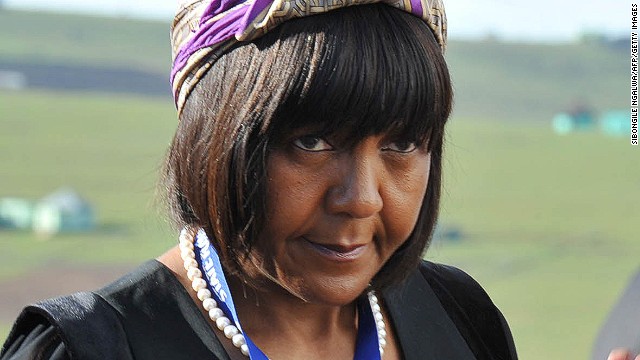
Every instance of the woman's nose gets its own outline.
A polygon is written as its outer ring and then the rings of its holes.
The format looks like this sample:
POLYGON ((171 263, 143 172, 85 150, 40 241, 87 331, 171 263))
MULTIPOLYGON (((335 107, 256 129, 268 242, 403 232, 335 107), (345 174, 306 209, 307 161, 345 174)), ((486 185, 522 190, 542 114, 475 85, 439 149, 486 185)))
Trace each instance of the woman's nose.
POLYGON ((381 190, 383 176, 375 160, 352 159, 341 164, 342 169, 340 169, 333 175, 337 178, 334 186, 329 189, 328 198, 328 209, 331 213, 342 214, 346 214, 355 218, 366 218, 374 215, 381 211, 383 207, 383 201, 380 190, 381 190))

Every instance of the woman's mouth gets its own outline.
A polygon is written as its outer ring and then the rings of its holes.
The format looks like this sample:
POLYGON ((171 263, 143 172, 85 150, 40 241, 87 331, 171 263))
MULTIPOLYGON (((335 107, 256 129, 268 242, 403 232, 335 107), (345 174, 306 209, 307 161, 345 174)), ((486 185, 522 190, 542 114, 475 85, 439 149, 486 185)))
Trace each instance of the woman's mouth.
POLYGON ((332 261, 345 262, 356 260, 367 249, 367 244, 351 245, 347 246, 336 244, 322 244, 311 241, 303 237, 304 240, 309 246, 313 250, 332 261))

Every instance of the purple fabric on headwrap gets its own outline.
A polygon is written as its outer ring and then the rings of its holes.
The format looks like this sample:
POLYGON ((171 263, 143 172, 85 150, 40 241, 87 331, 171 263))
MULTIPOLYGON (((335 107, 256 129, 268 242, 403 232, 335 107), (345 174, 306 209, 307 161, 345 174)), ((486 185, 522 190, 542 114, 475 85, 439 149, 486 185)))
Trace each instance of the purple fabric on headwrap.
MULTIPOLYGON (((172 86, 175 79, 176 73, 187 65, 188 60, 196 51, 228 40, 235 36, 238 31, 242 29, 242 17, 246 14, 246 10, 244 6, 240 6, 231 11, 218 21, 207 23, 201 23, 200 29, 196 32, 194 36, 180 51, 176 56, 171 74, 171 78, 172 86)), ((213 13, 207 17, 212 18, 217 14, 213 13)), ((174 96, 177 97, 177 94, 174 89, 174 96)))
POLYGON ((212 62, 234 42, 250 41, 261 36, 289 19, 308 16, 349 6, 382 2, 422 18, 433 31, 443 51, 446 43, 446 18, 441 0, 274 0, 241 1, 237 0, 188 0, 179 10, 172 27, 172 43, 174 58, 171 74, 171 82, 176 105, 180 114, 187 97, 195 85, 208 69, 212 62))
POLYGON ((423 15, 423 10, 421 0, 411 0, 411 12, 415 15, 419 17, 422 17, 423 15))

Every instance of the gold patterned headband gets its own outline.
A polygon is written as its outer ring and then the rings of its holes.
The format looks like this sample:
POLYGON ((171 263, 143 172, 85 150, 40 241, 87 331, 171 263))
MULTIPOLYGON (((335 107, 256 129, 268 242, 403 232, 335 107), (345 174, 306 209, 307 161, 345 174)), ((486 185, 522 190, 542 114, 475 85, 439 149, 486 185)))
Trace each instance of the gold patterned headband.
POLYGON ((384 3, 417 16, 424 20, 432 30, 443 52, 446 45, 446 17, 442 0, 244 0, 182 0, 178 7, 178 11, 171 28, 171 38, 173 65, 171 73, 172 90, 177 108, 180 114, 189 94, 197 83, 222 53, 237 42, 250 41, 258 38, 287 20, 318 14, 349 6, 377 3, 384 3))

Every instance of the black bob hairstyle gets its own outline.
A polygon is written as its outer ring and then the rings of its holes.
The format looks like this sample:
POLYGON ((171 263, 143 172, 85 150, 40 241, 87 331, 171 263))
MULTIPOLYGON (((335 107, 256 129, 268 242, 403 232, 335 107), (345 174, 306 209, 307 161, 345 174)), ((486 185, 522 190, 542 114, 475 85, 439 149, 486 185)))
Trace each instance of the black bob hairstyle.
POLYGON ((345 134, 355 142, 369 135, 392 131, 426 145, 432 156, 428 187, 415 228, 410 236, 373 279, 372 286, 381 289, 404 278, 416 267, 429 243, 437 218, 441 188, 441 170, 444 127, 451 111, 452 91, 447 65, 431 30, 421 19, 387 5, 374 4, 348 7, 327 13, 289 21, 257 40, 236 46, 220 57, 196 86, 185 104, 176 133, 168 153, 164 171, 164 184, 168 193, 168 203, 177 226, 202 227, 218 250, 225 268, 243 281, 259 287, 254 275, 265 271, 251 259, 251 252, 265 222, 266 163, 270 150, 280 138, 295 129, 311 125, 318 126, 327 134, 345 134))

